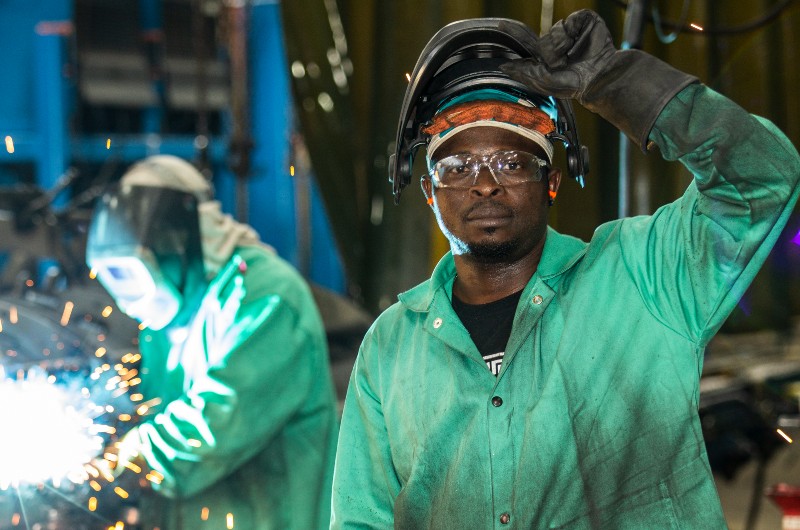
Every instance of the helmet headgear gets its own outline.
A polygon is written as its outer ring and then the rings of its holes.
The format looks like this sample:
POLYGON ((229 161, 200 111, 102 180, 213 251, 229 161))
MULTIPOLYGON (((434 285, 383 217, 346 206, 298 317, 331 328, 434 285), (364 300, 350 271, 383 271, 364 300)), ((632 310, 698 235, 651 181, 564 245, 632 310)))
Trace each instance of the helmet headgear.
POLYGON ((119 184, 102 196, 96 203, 88 234, 86 254, 87 262, 122 311, 153 329, 161 329, 171 323, 183 308, 188 297, 204 280, 203 258, 199 228, 198 203, 209 198, 211 191, 210 186, 186 161, 160 154, 135 164, 122 178, 119 184))
POLYGON ((404 99, 396 136, 395 149, 389 160, 389 179, 392 183, 395 203, 399 202, 401 191, 410 183, 414 157, 417 149, 428 143, 430 136, 421 130, 445 103, 467 92, 488 88, 516 95, 548 113, 555 121, 555 130, 547 136, 562 143, 566 149, 568 172, 582 187, 588 170, 588 149, 580 144, 570 101, 533 92, 523 84, 512 79, 500 70, 499 66, 513 59, 534 57, 533 45, 538 37, 530 28, 517 20, 498 18, 476 18, 452 22, 437 32, 424 48, 413 71, 404 99), (508 31, 509 26, 515 26, 512 31, 508 31))

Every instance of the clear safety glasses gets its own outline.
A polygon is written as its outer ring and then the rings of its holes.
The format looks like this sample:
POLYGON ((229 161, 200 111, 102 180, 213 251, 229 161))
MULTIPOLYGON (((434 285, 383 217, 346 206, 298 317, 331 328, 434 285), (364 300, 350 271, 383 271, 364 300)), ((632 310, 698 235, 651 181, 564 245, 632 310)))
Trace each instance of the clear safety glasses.
POLYGON ((437 161, 429 161, 428 170, 434 188, 457 188, 466 189, 474 186, 482 168, 486 166, 497 183, 504 186, 523 184, 529 182, 540 182, 543 177, 543 169, 549 164, 544 160, 533 154, 523 151, 512 150, 495 152, 489 155, 459 154, 449 156, 437 161))

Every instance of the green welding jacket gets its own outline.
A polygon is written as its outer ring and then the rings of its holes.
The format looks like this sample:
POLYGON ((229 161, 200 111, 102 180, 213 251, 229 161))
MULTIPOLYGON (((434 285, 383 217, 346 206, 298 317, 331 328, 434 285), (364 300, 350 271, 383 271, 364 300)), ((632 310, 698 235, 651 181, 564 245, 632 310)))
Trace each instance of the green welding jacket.
POLYGON ((210 283, 199 310, 183 333, 145 330, 140 335, 142 393, 145 400, 161 400, 155 414, 133 429, 122 442, 127 446, 133 441, 149 467, 165 477, 142 501, 143 530, 205 529, 279 530, 328 528, 330 516, 330 492, 338 426, 338 415, 330 371, 324 326, 306 282, 288 263, 260 246, 240 247, 210 283))
POLYGON ((735 306, 778 238, 800 193, 800 157, 778 128, 698 83, 682 90, 663 110, 650 134, 667 160, 680 160, 695 177, 682 197, 647 216, 628 218, 599 226, 589 243, 548 230, 540 265, 522 292, 499 376, 492 375, 450 304, 455 271, 452 255, 442 258, 429 280, 405 293, 375 321, 364 340, 351 376, 342 419, 333 488, 332 528, 474 529, 718 529, 726 526, 705 450, 698 414, 699 389, 704 347, 735 306))

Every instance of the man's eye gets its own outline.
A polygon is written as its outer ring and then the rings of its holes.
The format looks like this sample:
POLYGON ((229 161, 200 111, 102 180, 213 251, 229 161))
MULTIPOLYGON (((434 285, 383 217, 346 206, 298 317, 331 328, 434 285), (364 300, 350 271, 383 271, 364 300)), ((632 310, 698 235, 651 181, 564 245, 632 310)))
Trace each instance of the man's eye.
POLYGON ((454 176, 463 175, 469 171, 468 166, 463 164, 450 164, 442 166, 442 173, 454 176))
POLYGON ((520 172, 524 171, 526 167, 522 160, 516 159, 509 159, 507 160, 502 160, 498 162, 498 169, 503 172, 512 173, 520 172))

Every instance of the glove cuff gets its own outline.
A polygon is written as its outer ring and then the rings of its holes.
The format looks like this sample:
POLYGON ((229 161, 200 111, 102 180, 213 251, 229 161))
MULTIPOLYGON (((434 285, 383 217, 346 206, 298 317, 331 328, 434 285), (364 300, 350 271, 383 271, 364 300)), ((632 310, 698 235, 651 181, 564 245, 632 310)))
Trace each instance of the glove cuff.
POLYGON ((619 50, 614 53, 602 73, 597 76, 579 98, 580 103, 593 112, 597 113, 623 132, 644 151, 647 151, 648 136, 662 110, 673 97, 688 85, 698 82, 698 78, 678 70, 657 58, 639 50, 619 50))

